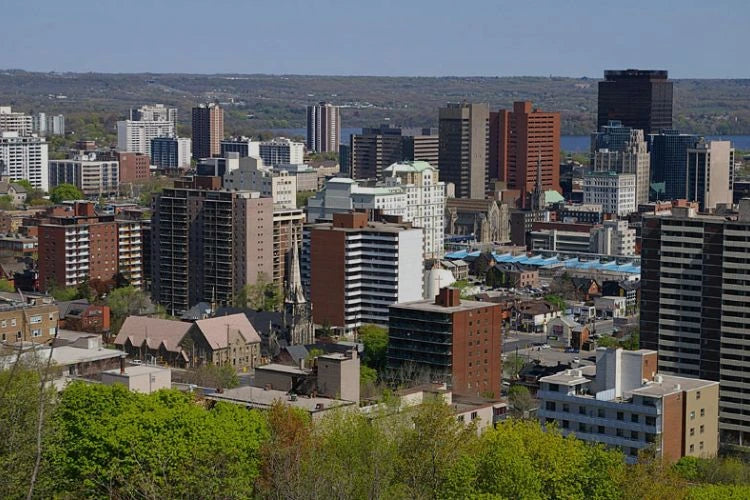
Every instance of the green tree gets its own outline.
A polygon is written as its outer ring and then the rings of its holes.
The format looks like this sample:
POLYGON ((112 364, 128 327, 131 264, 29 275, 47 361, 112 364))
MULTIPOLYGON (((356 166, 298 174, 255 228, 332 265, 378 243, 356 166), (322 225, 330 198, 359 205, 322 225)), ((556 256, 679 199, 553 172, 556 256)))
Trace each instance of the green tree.
POLYGON ((79 291, 76 287, 60 287, 54 284, 48 288, 49 293, 58 301, 69 301, 77 299, 79 291))
POLYGON ((558 309, 558 310, 565 311, 566 307, 566 302, 560 295, 550 294, 544 297, 545 301, 549 303, 558 309))
POLYGON ((508 399, 513 409, 514 416, 521 418, 530 410, 537 406, 535 399, 531 395, 528 389, 524 386, 516 384, 510 387, 508 391, 508 399))
POLYGON ((205 364, 196 368, 188 369, 185 375, 185 379, 187 383, 193 384, 202 387, 230 389, 239 386, 239 378, 235 369, 229 365, 205 364))
POLYGON ((388 329, 372 324, 367 324, 360 327, 358 333, 358 338, 364 344, 363 363, 376 370, 381 375, 385 369, 388 340, 388 329))
POLYGON ((218 403, 209 410, 193 401, 192 395, 173 390, 165 390, 149 395, 130 392, 122 385, 109 386, 73 383, 62 392, 58 407, 53 416, 54 431, 47 445, 46 462, 49 481, 45 497, 105 497, 114 498, 137 497, 160 498, 253 498, 260 467, 260 449, 268 434, 264 419, 260 414, 230 403, 218 403))
POLYGON ((11 210, 15 208, 13 203, 13 199, 8 195, 1 195, 0 198, 0 210, 11 210))
POLYGON ((15 290, 14 286, 6 279, 2 278, 4 279, 0 279, 0 291, 5 292, 14 292, 15 290))
POLYGON ((517 379, 520 372, 523 368, 526 362, 522 356, 515 354, 510 354, 503 362, 503 370, 508 378, 512 380, 517 379))
POLYGON ((241 290, 235 297, 234 302, 236 307, 247 307, 259 311, 279 311, 283 302, 283 293, 280 286, 272 282, 265 273, 259 273, 255 284, 245 286, 241 290))
POLYGON ((627 350, 636 350, 640 349, 640 333, 639 328, 635 327, 630 333, 627 339, 620 342, 619 345, 623 348, 627 350))
POLYGON ((147 294, 141 289, 131 285, 124 287, 115 289, 107 296, 106 303, 110 308, 111 314, 111 331, 115 334, 118 332, 124 321, 128 316, 143 314, 150 308, 151 304, 147 294))
POLYGON ((40 409, 40 403, 43 410, 42 415, 41 436, 46 437, 49 428, 46 424, 54 403, 54 389, 43 391, 40 399, 41 366, 17 360, 8 370, 0 370, 0 428, 3 438, 0 442, 0 468, 3 472, 0 476, 0 498, 25 498, 29 490, 30 480, 36 459, 40 409))
POLYGON ((614 337, 610 336, 601 336, 597 341, 597 346, 602 347, 612 348, 619 347, 619 342, 614 337))
POLYGON ((298 208, 304 208, 307 204, 307 200, 315 195, 318 191, 302 191, 296 193, 296 204, 298 208))
POLYGON ((64 183, 53 188, 50 192, 50 200, 54 203, 60 203, 64 201, 79 200, 83 198, 84 196, 81 190, 72 184, 64 183))

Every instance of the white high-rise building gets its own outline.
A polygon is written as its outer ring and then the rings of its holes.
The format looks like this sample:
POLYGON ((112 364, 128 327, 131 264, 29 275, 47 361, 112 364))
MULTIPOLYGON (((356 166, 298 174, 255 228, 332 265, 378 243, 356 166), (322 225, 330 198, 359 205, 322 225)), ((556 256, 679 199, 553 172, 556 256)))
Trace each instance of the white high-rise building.
POLYGON ((130 120, 135 121, 167 121, 172 122, 176 130, 177 122, 177 108, 168 108, 162 104, 155 104, 153 105, 145 105, 138 108, 134 108, 130 110, 130 120))
POLYGON ((20 136, 26 136, 31 135, 33 130, 32 117, 29 115, 19 112, 13 112, 11 106, 0 106, 0 132, 16 132, 20 136))
POLYGON ((325 187, 315 197, 308 199, 307 212, 308 222, 331 221, 334 214, 359 209, 378 209, 387 215, 403 216, 404 222, 410 222, 415 226, 424 230, 424 258, 440 258, 444 252, 444 219, 446 198, 444 182, 438 180, 438 171, 426 162, 415 161, 394 164, 384 170, 385 181, 373 186, 363 186, 349 178, 334 178, 328 181, 325 187))
POLYGON ((614 214, 618 216, 625 216, 636 211, 636 174, 619 174, 611 172, 600 172, 598 173, 589 173, 584 176, 583 195, 585 204, 600 204, 604 213, 614 214))
POLYGON ((340 111, 338 107, 326 102, 322 102, 307 107, 307 150, 315 152, 333 152, 338 153, 340 142, 340 111))
POLYGON ((635 250, 636 230, 629 228, 628 222, 624 220, 606 220, 601 227, 595 227, 591 229, 590 238, 590 252, 600 254, 616 256, 630 256, 635 255, 635 250))
POLYGON ((119 191, 119 161, 98 160, 95 153, 89 153, 79 155, 71 159, 49 161, 49 186, 53 187, 65 183, 76 185, 86 196, 97 196, 115 194, 119 191))
POLYGON ((41 112, 32 116, 32 126, 33 132, 39 134, 40 136, 57 135, 65 135, 65 120, 64 115, 48 115, 45 113, 41 112))
POLYGON ((274 167, 280 164, 302 164, 304 161, 304 144, 282 137, 280 138, 275 138, 269 141, 260 142, 258 146, 258 154, 263 160, 265 164, 274 167))
POLYGON ((141 121, 125 120, 117 122, 118 150, 123 151, 140 153, 150 155, 151 153, 151 140, 158 137, 174 137, 175 133, 175 127, 173 122, 169 121, 141 121))
POLYGON ((21 136, 16 132, 1 132, 0 137, 0 171, 4 177, 12 179, 24 179, 29 181, 34 187, 45 191, 49 190, 48 159, 48 146, 44 139, 36 136, 21 136))

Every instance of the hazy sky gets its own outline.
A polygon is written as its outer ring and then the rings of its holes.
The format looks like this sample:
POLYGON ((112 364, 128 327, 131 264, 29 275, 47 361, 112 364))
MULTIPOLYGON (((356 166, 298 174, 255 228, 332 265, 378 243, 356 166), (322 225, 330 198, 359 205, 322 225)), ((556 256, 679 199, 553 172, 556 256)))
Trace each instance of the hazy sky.
POLYGON ((3 21, 0 30, 0 67, 44 71, 241 73, 447 76, 451 75, 551 75, 600 77, 605 68, 667 69, 674 78, 750 78, 750 0, 514 0, 234 0, 3 0, 0 11, 3 21))

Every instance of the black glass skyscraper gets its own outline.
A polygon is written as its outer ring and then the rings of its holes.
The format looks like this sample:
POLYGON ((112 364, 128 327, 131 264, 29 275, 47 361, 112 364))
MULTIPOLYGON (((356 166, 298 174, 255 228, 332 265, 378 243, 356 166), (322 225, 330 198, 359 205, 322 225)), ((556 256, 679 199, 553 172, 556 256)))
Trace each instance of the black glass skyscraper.
POLYGON ((667 71, 661 70, 643 70, 629 69, 627 70, 608 70, 604 72, 605 80, 600 82, 598 88, 598 103, 597 128, 607 125, 610 120, 620 120, 624 126, 643 130, 645 134, 658 133, 661 129, 672 129, 673 89, 673 83, 669 81, 667 71))
POLYGON ((651 162, 650 166, 651 178, 651 200, 670 200, 687 198, 687 151, 698 143, 700 137, 695 135, 681 134, 675 130, 664 130, 660 133, 650 135, 650 146, 651 162))

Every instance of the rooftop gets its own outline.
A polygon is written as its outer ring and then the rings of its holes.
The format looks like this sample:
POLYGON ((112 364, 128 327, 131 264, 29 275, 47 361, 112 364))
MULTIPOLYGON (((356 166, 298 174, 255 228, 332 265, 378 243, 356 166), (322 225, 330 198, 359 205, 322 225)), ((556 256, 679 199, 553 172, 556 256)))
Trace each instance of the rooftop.
POLYGON ((162 371, 169 369, 155 366, 143 365, 134 365, 132 366, 128 366, 124 368, 124 374, 118 369, 107 370, 103 372, 108 374, 132 377, 135 376, 164 372, 162 371))
POLYGON ((297 396, 294 401, 286 391, 266 389, 249 386, 244 386, 226 390, 222 393, 214 393, 206 395, 207 398, 218 401, 224 401, 256 408, 265 409, 269 408, 277 401, 282 402, 293 407, 300 408, 312 413, 324 411, 333 407, 347 406, 355 404, 351 402, 321 397, 317 397, 297 396))
POLYGON ((405 309, 425 311, 445 313, 474 310, 483 308, 492 307, 494 304, 486 302, 482 302, 462 299, 459 305, 448 307, 436 304, 434 299, 429 299, 427 300, 423 300, 393 304, 392 307, 401 309, 405 309))
POLYGON ((568 369, 570 370, 565 370, 556 374, 547 376, 540 379, 541 382, 570 386, 574 385, 578 385, 589 382, 590 380, 584 376, 582 371, 578 369, 568 369))

